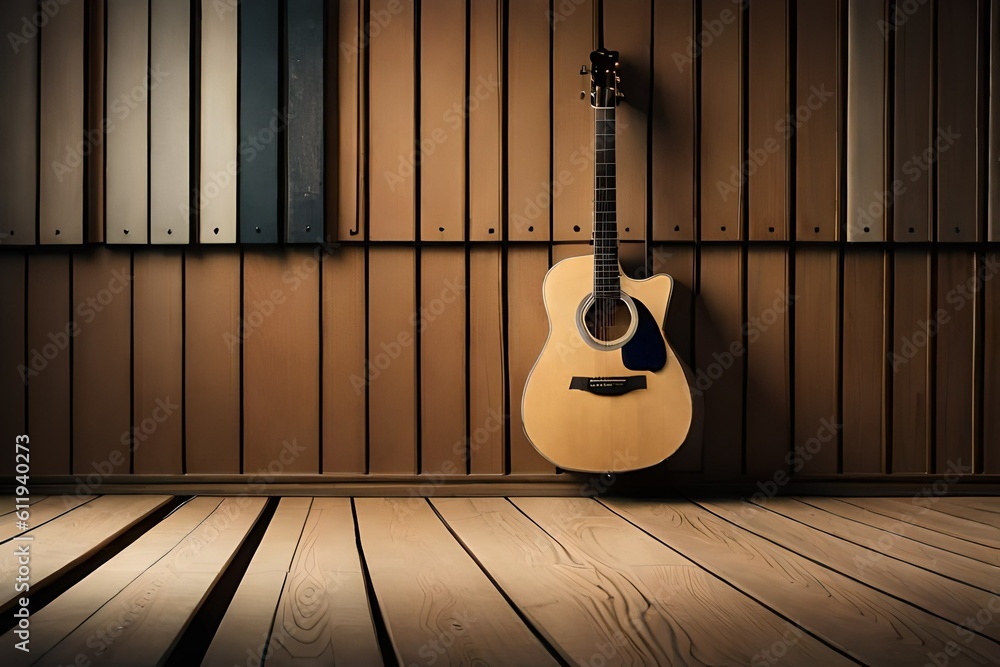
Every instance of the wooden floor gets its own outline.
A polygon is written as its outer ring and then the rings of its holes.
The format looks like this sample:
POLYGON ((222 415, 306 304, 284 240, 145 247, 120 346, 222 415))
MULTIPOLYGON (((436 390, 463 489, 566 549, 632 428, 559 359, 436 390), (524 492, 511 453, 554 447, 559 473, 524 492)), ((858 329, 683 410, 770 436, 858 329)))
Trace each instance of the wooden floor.
POLYGON ((29 530, 20 530, 10 496, 0 507, 0 665, 383 665, 820 665, 1000 665, 1000 498, 947 497, 885 498, 776 498, 750 503, 739 500, 648 501, 578 498, 304 498, 129 496, 35 497, 30 507, 29 530), (28 595, 30 654, 19 650, 14 614, 28 595), (15 550, 29 546, 30 592, 15 592, 20 564, 15 550))

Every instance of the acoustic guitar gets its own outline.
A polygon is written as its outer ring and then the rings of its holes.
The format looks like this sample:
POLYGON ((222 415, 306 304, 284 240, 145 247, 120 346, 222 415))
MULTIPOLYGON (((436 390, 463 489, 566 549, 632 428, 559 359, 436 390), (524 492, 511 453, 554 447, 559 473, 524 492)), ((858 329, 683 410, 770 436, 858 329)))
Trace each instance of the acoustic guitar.
POLYGON ((619 98, 618 53, 600 48, 591 53, 591 103, 595 110, 595 158, 593 255, 564 259, 549 270, 543 282, 543 296, 550 327, 548 338, 527 379, 522 400, 522 419, 526 435, 541 455, 562 469, 589 472, 620 472, 653 466, 673 454, 684 441, 692 421, 692 398, 684 366, 669 345, 663 330, 673 285, 672 278, 662 273, 640 281, 624 276, 619 263, 616 206, 615 113, 619 98))

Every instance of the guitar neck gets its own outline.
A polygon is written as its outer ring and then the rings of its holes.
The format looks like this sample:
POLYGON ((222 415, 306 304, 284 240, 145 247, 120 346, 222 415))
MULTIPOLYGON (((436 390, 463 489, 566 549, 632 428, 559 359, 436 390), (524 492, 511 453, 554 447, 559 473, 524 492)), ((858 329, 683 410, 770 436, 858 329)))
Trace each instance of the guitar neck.
POLYGON ((620 298, 620 290, 618 234, 616 215, 615 111, 615 106, 595 108, 595 185, 594 208, 594 298, 620 298))

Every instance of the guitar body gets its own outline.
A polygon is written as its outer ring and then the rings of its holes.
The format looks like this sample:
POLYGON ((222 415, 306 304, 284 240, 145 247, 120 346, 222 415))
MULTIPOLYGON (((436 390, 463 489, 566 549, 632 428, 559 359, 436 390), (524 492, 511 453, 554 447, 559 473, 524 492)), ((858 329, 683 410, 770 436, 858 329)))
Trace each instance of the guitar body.
POLYGON ((653 466, 673 454, 685 439, 692 421, 692 399, 685 370, 666 340, 662 330, 672 290, 672 279, 664 274, 637 281, 621 275, 621 292, 631 298, 638 308, 637 328, 628 343, 617 349, 595 349, 581 325, 581 305, 593 291, 594 256, 584 256, 565 259, 549 269, 543 284, 543 296, 550 327, 548 338, 527 379, 522 401, 522 416, 525 433, 535 448, 547 459, 562 469, 590 472, 620 472, 653 466))

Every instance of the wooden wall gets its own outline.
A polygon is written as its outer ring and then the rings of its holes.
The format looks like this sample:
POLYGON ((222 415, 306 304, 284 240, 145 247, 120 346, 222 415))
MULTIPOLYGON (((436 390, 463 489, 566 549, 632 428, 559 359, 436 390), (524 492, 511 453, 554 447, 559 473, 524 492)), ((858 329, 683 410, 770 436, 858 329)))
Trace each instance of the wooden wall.
MULTIPOLYGON (((520 391, 547 332, 540 288, 546 269, 560 259, 589 251, 592 111, 579 97, 591 36, 591 0, 369 0, 327 4, 326 140, 326 244, 0 247, 0 419, 5 437, 26 429, 33 438, 35 475, 210 474, 509 475, 511 479, 546 479, 557 472, 534 452, 520 428, 520 391), (368 11, 370 34, 358 30, 368 11)), ((691 368, 704 418, 673 460, 633 479, 654 486, 671 479, 782 482, 786 476, 838 480, 955 472, 987 479, 1000 468, 1000 269, 997 107, 988 95, 1000 56, 1000 11, 984 0, 885 4, 872 0, 629 0, 606 3, 606 44, 621 51, 625 105, 620 112, 619 171, 623 263, 632 275, 667 272, 676 278, 667 335, 691 368)), ((102 212, 100 190, 88 177, 85 214, 88 226, 102 212)), ((5 61, 4 83, 21 71, 5 61)))

